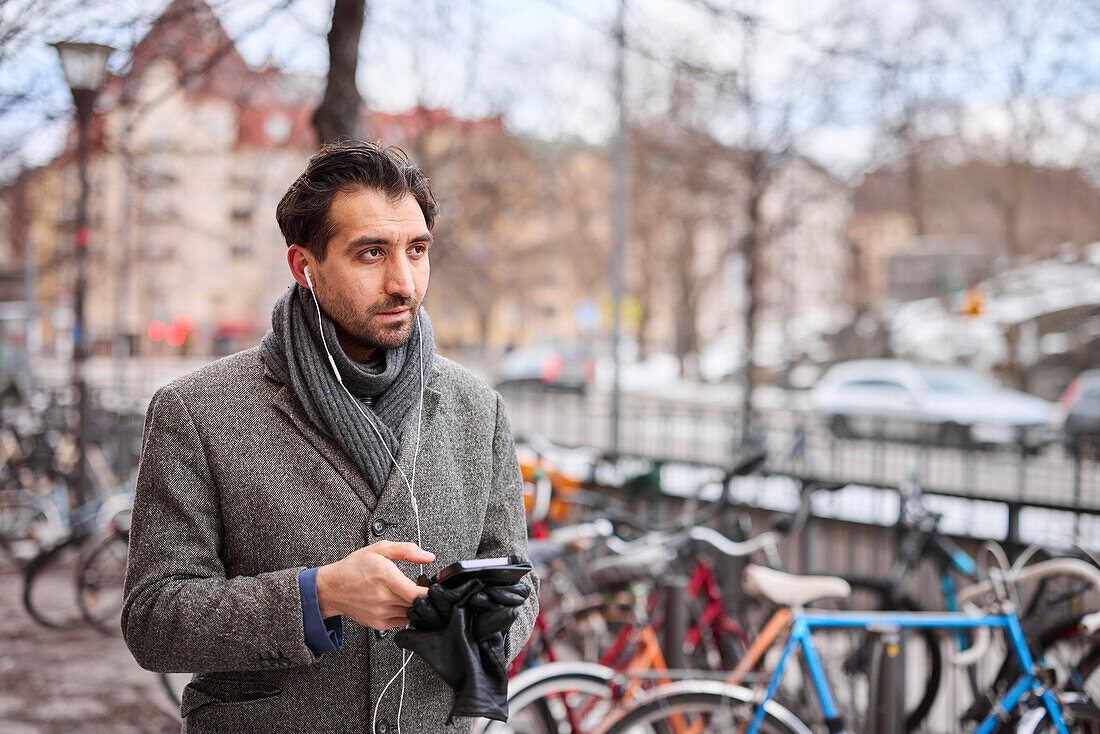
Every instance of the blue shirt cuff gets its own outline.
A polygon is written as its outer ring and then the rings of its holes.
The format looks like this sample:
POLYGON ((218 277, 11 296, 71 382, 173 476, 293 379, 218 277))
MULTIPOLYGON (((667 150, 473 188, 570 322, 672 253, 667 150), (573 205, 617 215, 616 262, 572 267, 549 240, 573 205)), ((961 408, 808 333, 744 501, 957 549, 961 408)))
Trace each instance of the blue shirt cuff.
POLYGON ((336 651, 342 648, 343 634, 342 617, 338 615, 323 620, 319 608, 316 582, 317 568, 310 568, 299 572, 298 580, 301 602, 305 643, 310 650, 318 655, 323 653, 336 651))

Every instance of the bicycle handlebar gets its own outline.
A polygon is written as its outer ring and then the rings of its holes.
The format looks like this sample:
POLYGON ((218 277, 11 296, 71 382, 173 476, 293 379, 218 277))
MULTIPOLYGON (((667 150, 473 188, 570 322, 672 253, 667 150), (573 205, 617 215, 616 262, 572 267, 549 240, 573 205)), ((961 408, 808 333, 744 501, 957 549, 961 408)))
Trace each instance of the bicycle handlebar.
POLYGON ((1082 631, 1087 635, 1094 635, 1100 628, 1100 611, 1085 615, 1080 621, 1079 625, 1082 631))
POLYGON ((680 547, 681 541, 688 539, 701 542, 730 558, 745 558, 762 549, 777 547, 781 538, 780 534, 772 531, 767 531, 745 541, 733 541, 718 531, 704 526, 695 526, 684 531, 672 532, 656 532, 632 541, 624 541, 614 536, 608 536, 605 540, 607 548, 616 555, 628 555, 658 546, 663 546, 671 549, 680 547))
MULTIPOLYGON (((968 667, 977 663, 985 657, 991 643, 992 636, 989 627, 977 627, 974 631, 974 643, 970 648, 949 654, 951 664, 961 667, 968 667)), ((973 617, 982 616, 982 610, 973 604, 966 604, 963 608, 964 612, 973 617)))
POLYGON ((608 538, 612 536, 614 531, 613 525, 609 520, 601 518, 594 521, 574 524, 554 529, 550 532, 548 540, 555 543, 568 544, 580 540, 599 538, 608 538))
POLYGON ((1079 576, 1100 590, 1100 569, 1084 561, 1074 558, 1055 558, 1030 565, 1015 572, 1006 574, 997 569, 990 569, 991 578, 968 586, 960 590, 957 595, 957 602, 961 608, 969 603, 977 604, 978 600, 996 590, 998 584, 1008 584, 1017 585, 1056 575, 1064 575, 1079 576))
POLYGON ((773 531, 766 531, 745 541, 733 541, 714 529, 702 526, 690 528, 688 535, 691 539, 705 543, 714 549, 728 557, 735 558, 745 558, 762 549, 777 546, 781 536, 773 531))

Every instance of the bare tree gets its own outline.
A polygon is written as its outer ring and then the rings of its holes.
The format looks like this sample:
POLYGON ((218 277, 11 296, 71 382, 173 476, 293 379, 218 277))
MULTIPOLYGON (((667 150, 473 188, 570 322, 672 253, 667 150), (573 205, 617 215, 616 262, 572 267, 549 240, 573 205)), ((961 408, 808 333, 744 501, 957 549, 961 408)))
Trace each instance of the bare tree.
MULTIPOLYGON (((725 132, 726 148, 737 153, 725 157, 724 162, 736 170, 741 188, 726 203, 735 216, 726 220, 730 226, 739 230, 739 235, 730 237, 721 262, 739 255, 744 277, 744 356, 742 415, 746 428, 752 423, 752 399, 757 379, 754 359, 759 306, 762 300, 762 252, 769 242, 770 233, 763 202, 777 172, 792 154, 793 140, 791 122, 792 106, 787 99, 763 93, 776 83, 766 80, 760 70, 765 52, 764 22, 752 3, 736 2, 721 4, 698 0, 694 4, 714 21, 723 24, 724 35, 738 51, 734 67, 701 70, 697 64, 689 65, 699 75, 712 76, 714 117, 704 118, 706 125, 734 121, 732 134, 725 132)), ((681 289, 681 303, 687 328, 688 310, 698 307, 681 289)), ((698 348, 696 337, 689 331, 682 339, 681 348, 698 348)), ((791 81, 791 94, 805 92, 805 88, 791 81)))
MULTIPOLYGON (((1069 0, 1035 0, 1025 3, 1002 0, 987 0, 980 5, 998 42, 988 53, 1000 63, 1005 77, 994 109, 1009 123, 1007 133, 1001 136, 986 136, 974 151, 1000 165, 1004 174, 989 187, 987 195, 1000 212, 1005 241, 1009 251, 1017 260, 1029 251, 1022 215, 1028 199, 1035 194, 1030 189, 1034 168, 1048 159, 1051 143, 1071 133, 1078 103, 1100 84, 1100 68, 1088 54, 1079 55, 1100 30, 1100 5, 1069 0)), ((1094 118, 1077 130, 1093 137, 1100 132, 1100 126, 1094 118)))
POLYGON ((361 38, 364 21, 368 9, 366 0, 335 0, 331 27, 327 37, 329 54, 329 64, 324 95, 312 118, 313 123, 322 142, 329 141, 341 136, 359 137, 359 114, 363 103, 356 82, 361 38))
POLYGON ((671 313, 674 352, 684 376, 697 376, 696 358, 700 349, 699 320, 703 296, 724 276, 727 260, 736 255, 737 243, 719 233, 730 231, 739 217, 739 198, 745 191, 744 179, 739 175, 741 152, 722 145, 707 134, 666 118, 640 123, 632 133, 635 163, 633 243, 634 251, 632 274, 641 309, 639 340, 644 352, 649 350, 653 313, 671 313))
POLYGON ((554 171, 538 161, 521 139, 509 134, 499 118, 459 120, 444 110, 420 109, 410 114, 418 134, 402 143, 419 165, 431 174, 441 211, 435 230, 437 245, 433 250, 432 302, 446 303, 449 314, 472 317, 477 326, 477 342, 482 349, 488 348, 496 314, 512 309, 529 317, 537 314, 549 289, 538 287, 551 281, 558 269, 554 261, 565 261, 555 249, 563 231, 551 223, 553 212, 550 188, 554 171))

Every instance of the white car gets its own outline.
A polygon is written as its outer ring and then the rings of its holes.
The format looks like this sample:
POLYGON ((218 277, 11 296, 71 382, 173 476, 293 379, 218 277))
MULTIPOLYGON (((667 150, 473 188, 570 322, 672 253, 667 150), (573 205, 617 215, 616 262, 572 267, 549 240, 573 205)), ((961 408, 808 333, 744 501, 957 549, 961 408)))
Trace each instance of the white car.
POLYGON ((961 446, 1022 443, 1033 448, 1053 439, 1050 422, 1054 404, 1034 396, 1005 388, 995 381, 968 368, 922 365, 900 360, 857 360, 836 365, 825 374, 813 391, 812 402, 815 410, 826 417, 834 434, 842 437, 875 436, 913 440, 928 440, 942 444, 961 446))
POLYGON ((578 348, 561 347, 551 344, 540 344, 511 350, 502 359, 497 372, 495 385, 498 389, 513 387, 531 386, 554 390, 559 390, 584 394, 593 381, 594 373, 594 362, 586 353, 578 348))

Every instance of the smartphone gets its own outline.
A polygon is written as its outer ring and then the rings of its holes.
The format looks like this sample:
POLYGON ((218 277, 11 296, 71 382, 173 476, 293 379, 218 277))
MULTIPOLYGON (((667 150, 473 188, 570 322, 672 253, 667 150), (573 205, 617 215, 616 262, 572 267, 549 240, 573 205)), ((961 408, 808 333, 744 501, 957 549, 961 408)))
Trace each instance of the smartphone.
POLYGON ((532 569, 532 565, 518 555, 511 555, 507 557, 475 559, 456 562, 438 571, 431 580, 432 583, 439 583, 449 588, 458 586, 473 578, 477 578, 488 586, 513 584, 532 569))

